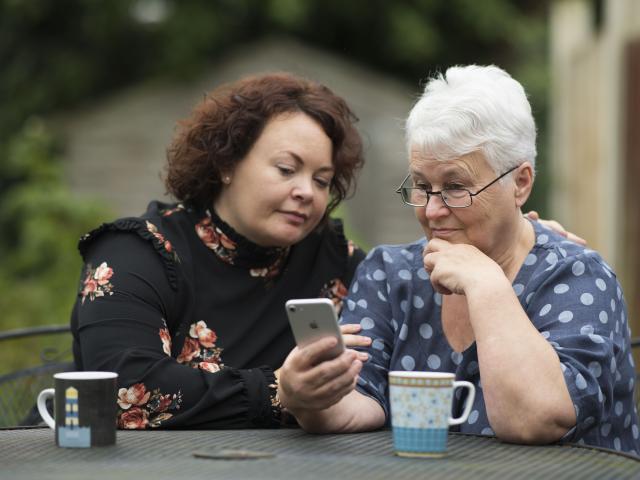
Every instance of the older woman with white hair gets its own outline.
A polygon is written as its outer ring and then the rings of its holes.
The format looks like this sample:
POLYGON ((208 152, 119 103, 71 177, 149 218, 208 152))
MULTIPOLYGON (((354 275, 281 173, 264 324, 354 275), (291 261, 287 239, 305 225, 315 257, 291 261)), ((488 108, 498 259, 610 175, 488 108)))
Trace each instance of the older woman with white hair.
MULTIPOLYGON (((342 323, 359 323, 372 341, 369 360, 362 364, 352 352, 327 362, 317 362, 334 341, 326 338, 290 355, 281 370, 279 392, 281 401, 305 429, 318 432, 360 431, 380 427, 389 423, 388 372, 392 370, 423 370, 455 373, 457 379, 473 382, 477 392, 468 420, 455 429, 464 432, 497 436, 505 440, 524 443, 575 442, 601 446, 637 454, 640 450, 637 412, 633 404, 634 372, 624 298, 614 272, 597 253, 567 240, 522 214, 521 209, 530 194, 534 182, 536 129, 524 88, 499 67, 453 67, 430 81, 405 122, 410 171, 398 189, 403 202, 412 207, 427 237, 407 245, 376 247, 358 268, 342 316, 342 323)), ((464 397, 454 396, 453 413, 460 414, 464 397)))

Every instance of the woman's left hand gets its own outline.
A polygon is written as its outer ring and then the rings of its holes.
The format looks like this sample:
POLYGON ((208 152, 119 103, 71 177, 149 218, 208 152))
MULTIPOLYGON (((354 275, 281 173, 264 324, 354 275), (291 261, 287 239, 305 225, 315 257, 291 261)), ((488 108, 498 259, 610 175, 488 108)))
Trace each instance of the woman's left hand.
MULTIPOLYGON (((342 334, 342 338, 346 348, 361 347, 369 347, 373 340, 369 337, 361 335, 357 335, 362 329, 361 324, 345 324, 339 326, 342 334)), ((359 361, 366 362, 369 356, 366 352, 357 352, 359 361)))
POLYGON ((479 285, 490 284, 491 277, 504 278, 504 273, 497 263, 472 245, 464 244, 453 244, 445 240, 437 238, 429 241, 423 252, 423 261, 425 269, 430 274, 430 280, 436 291, 442 294, 457 294, 464 295, 468 288, 479 285))

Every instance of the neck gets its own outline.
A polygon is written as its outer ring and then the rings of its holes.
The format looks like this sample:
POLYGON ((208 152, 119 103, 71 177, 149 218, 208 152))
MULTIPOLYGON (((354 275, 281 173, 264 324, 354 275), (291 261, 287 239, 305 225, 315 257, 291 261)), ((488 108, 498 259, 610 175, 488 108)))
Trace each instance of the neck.
POLYGON ((534 244, 535 238, 533 227, 529 221, 518 211, 518 217, 514 224, 503 231, 503 238, 508 239, 515 239, 515 241, 511 241, 502 248, 498 247, 490 256, 501 268, 510 281, 513 281, 524 260, 534 244))

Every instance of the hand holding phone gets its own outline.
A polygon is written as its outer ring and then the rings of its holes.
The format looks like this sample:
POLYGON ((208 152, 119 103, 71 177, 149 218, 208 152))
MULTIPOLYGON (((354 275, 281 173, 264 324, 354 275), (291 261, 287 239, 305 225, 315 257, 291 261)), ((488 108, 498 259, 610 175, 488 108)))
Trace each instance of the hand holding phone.
POLYGON ((330 299, 322 298, 314 298, 312 299, 295 299, 287 301, 285 306, 291 328, 297 345, 301 348, 322 338, 329 336, 335 337, 338 341, 332 349, 328 351, 326 359, 334 358, 341 354, 345 349, 334 306, 330 299))

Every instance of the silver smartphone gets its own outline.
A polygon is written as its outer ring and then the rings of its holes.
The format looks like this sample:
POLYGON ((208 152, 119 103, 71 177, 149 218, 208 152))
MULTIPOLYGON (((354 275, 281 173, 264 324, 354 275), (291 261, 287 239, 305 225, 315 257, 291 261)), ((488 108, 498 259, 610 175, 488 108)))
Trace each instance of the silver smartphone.
POLYGON ((338 339, 337 344, 331 349, 323 360, 334 358, 341 354, 345 349, 334 306, 331 300, 324 298, 313 298, 311 299, 293 299, 286 302, 285 306, 289 321, 296 343, 299 347, 303 347, 321 338, 328 336, 332 336, 338 339))

